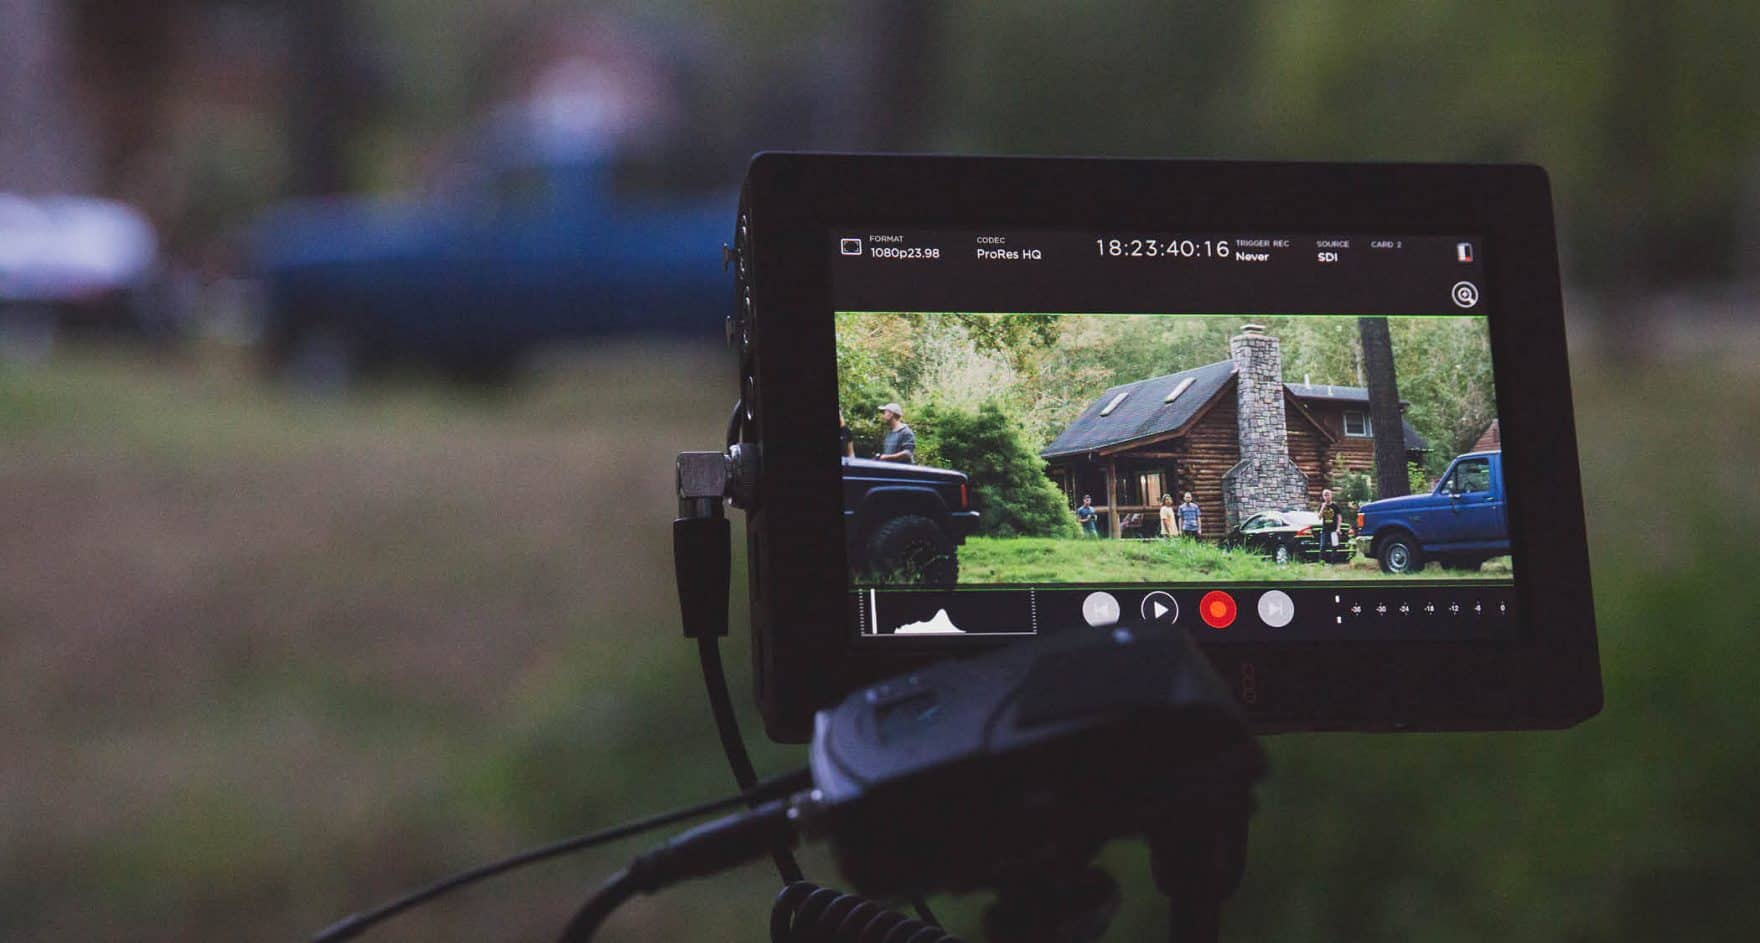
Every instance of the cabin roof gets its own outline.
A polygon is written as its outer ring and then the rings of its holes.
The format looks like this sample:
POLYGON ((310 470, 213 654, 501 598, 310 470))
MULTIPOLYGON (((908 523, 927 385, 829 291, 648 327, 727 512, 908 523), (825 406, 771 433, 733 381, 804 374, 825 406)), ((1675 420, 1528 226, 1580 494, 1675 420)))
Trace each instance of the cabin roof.
POLYGON ((1046 458, 1083 453, 1139 439, 1151 438, 1180 428, 1216 396, 1235 374, 1233 360, 1224 360, 1187 370, 1109 388, 1098 397, 1061 432, 1041 454, 1046 458), (1192 381, 1171 403, 1165 400, 1186 378, 1192 381), (1101 415, 1122 393, 1125 397, 1106 415, 1101 415))
MULTIPOLYGON (((1040 453, 1046 459, 1095 451, 1165 434, 1183 427, 1223 390, 1235 374, 1234 361, 1226 360, 1106 389, 1040 453), (1183 390, 1169 402, 1167 397, 1189 379, 1183 390)), ((1289 393, 1299 400, 1368 404, 1367 388, 1324 384, 1284 384, 1289 393)), ((1428 443, 1403 416, 1401 422, 1405 448, 1410 451, 1428 451, 1428 443)))

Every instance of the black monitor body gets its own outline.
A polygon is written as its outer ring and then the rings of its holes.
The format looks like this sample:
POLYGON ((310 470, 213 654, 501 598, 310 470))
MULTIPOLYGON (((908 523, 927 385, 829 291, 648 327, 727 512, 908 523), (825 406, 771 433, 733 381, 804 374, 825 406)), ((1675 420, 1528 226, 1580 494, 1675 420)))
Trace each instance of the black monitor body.
MULTIPOLYGON (((1254 619, 1252 598, 1267 587, 1216 585, 1240 597, 1240 626, 1220 634, 1197 616, 1202 580, 1173 580, 1190 631, 1261 731, 1489 730, 1566 727, 1596 714, 1602 702, 1549 185, 1543 169, 1528 166, 1313 164, 1090 159, 855 156, 776 153, 757 156, 745 180, 737 229, 738 307, 730 326, 740 358, 745 443, 756 446, 760 467, 747 511, 756 690, 767 732, 777 741, 802 742, 811 735, 813 714, 861 686, 931 662, 1009 644, 1016 615, 999 616, 986 634, 879 637, 864 621, 864 595, 853 590, 845 538, 833 313, 843 309, 952 312, 1155 312, 1221 315, 1402 314, 1419 304, 1440 315, 1471 304, 1488 318, 1514 579, 1453 597, 1449 586, 1398 582, 1350 585, 1323 599, 1316 584, 1288 584, 1311 627, 1283 636, 1254 619), (1346 607, 1481 598, 1509 617, 1480 631, 1352 616, 1346 607), (1047 252, 1030 274, 995 277, 971 266, 981 237, 993 252, 998 240, 1047 252), (1175 257, 1264 244, 1276 240, 1265 268, 1175 257), (936 246, 934 259, 881 258, 845 240, 866 236, 900 250, 936 246), (1400 240, 1452 247, 1460 239, 1458 257, 1410 251, 1411 265, 1395 264, 1400 240), (1309 269, 1318 246, 1343 245, 1346 269, 1309 269), (1455 271, 1470 273, 1471 297, 1448 301, 1455 271), (1124 267, 1132 252, 1167 257, 1165 266, 1124 267), (1084 290, 1107 303, 1084 308, 1084 290)), ((1024 632, 1089 631, 1065 587, 1041 586, 1024 632)), ((999 612, 1030 595, 1024 587, 992 596, 999 612)), ((958 596, 962 621, 983 621, 972 595, 958 596)), ((1137 615, 1132 587, 1119 587, 1125 623, 1137 615)))

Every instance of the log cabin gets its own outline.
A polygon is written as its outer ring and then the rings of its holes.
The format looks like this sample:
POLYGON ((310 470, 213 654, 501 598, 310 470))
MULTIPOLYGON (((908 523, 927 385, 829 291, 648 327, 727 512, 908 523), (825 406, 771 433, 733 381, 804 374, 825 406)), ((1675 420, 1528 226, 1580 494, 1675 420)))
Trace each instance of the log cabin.
POLYGON ((1501 451, 1501 436, 1499 420, 1494 418, 1489 425, 1471 447, 1469 451, 1501 451))
MULTIPOLYGON (((1089 493, 1111 537, 1155 535, 1160 495, 1192 492, 1201 509, 1204 537, 1214 540, 1239 521, 1260 511, 1316 507, 1336 460, 1348 471, 1373 473, 1375 435, 1365 387, 1283 382, 1279 340, 1251 323, 1230 340, 1229 359, 1114 387, 1101 394, 1040 453, 1073 508, 1089 493)), ((1421 463, 1429 445, 1403 417, 1400 430, 1408 461, 1421 463)))

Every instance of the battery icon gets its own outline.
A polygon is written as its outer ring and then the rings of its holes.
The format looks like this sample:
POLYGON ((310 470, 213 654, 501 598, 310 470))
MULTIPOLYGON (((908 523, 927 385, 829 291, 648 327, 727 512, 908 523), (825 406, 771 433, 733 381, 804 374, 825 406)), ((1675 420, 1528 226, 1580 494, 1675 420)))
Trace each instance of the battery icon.
POLYGON ((1457 244, 1457 258, 1459 262, 1464 264, 1473 262, 1473 248, 1471 243, 1467 242, 1461 242, 1457 244))

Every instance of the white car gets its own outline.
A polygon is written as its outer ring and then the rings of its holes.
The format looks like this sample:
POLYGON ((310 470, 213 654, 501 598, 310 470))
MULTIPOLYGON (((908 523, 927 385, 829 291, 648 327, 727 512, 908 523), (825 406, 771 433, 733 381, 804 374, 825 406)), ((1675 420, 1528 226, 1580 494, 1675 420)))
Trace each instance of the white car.
POLYGON ((147 299, 156 281, 159 263, 157 238, 150 224, 137 210, 120 202, 80 196, 29 197, 0 192, 0 350, 13 358, 38 359, 47 354, 58 331, 64 326, 100 326, 140 331, 150 327, 147 299))

